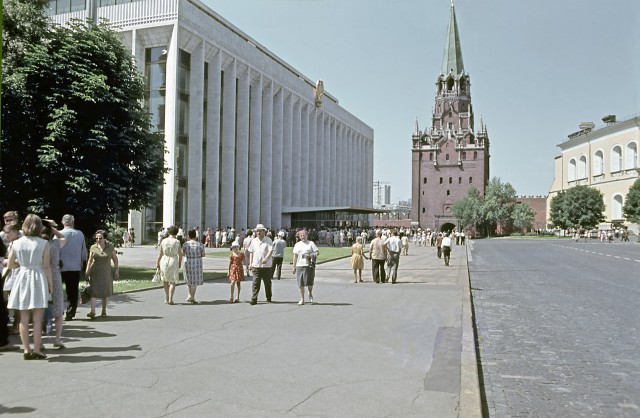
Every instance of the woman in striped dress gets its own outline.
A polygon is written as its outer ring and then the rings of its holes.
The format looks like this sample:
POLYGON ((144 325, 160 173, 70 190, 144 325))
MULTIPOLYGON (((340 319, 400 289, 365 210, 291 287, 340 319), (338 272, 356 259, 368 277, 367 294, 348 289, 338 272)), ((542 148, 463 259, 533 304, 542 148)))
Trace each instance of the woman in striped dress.
POLYGON ((187 302, 194 304, 198 303, 195 298, 197 287, 203 284, 203 266, 202 259, 205 255, 205 251, 204 247, 197 239, 197 234, 195 229, 188 230, 188 236, 189 240, 185 242, 182 248, 182 254, 185 260, 184 265, 184 277, 188 287, 188 295, 187 302))

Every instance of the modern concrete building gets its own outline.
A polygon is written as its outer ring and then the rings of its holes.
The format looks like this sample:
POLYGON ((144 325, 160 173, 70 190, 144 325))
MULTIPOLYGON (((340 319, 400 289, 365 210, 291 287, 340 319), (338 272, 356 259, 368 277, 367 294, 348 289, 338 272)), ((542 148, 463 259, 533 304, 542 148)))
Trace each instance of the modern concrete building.
POLYGON ((186 226, 246 228, 261 223, 274 228, 286 226, 368 224, 372 210, 373 166, 373 129, 340 106, 336 98, 324 90, 322 83, 312 81, 198 0, 51 0, 50 15, 54 22, 64 24, 73 18, 105 18, 120 32, 138 67, 147 77, 146 99, 155 129, 163 133, 168 153, 165 158, 169 169, 155 206, 129 214, 128 224, 153 240, 159 227, 175 224, 186 226))
POLYGON ((455 202, 465 197, 469 188, 475 186, 483 196, 489 177, 489 139, 486 128, 481 121, 479 131, 474 134, 474 117, 470 91, 470 77, 464 68, 454 7, 452 2, 450 12, 450 19, 441 72, 436 78, 436 94, 432 117, 431 126, 421 131, 417 120, 412 139, 412 225, 424 228, 446 231, 460 226, 452 211, 452 207, 455 202))
POLYGON ((550 206, 551 199, 559 193, 577 185, 587 185, 601 191, 604 195, 605 211, 605 221, 600 228, 609 229, 612 223, 623 224, 638 234, 638 225, 629 223, 624 220, 622 210, 626 196, 631 186, 640 176, 640 162, 638 154, 640 143, 640 116, 635 116, 616 123, 616 116, 610 115, 602 119, 607 124, 597 130, 594 123, 588 122, 580 124, 580 130, 568 136, 568 140, 558 145, 561 153, 555 159, 555 176, 547 201, 547 214, 550 206))

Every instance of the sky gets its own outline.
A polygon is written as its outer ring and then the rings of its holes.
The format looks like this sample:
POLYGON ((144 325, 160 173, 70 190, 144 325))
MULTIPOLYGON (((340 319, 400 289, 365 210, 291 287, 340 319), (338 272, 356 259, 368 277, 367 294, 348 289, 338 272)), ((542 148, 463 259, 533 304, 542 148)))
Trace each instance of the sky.
MULTIPOLYGON (((490 176, 511 184, 519 196, 542 196, 548 193, 554 178, 554 157, 559 155, 558 146, 584 122, 594 122, 597 128, 603 126, 602 117, 613 113, 621 121, 640 113, 640 0, 454 0, 465 70, 470 76, 472 102, 478 131, 481 116, 490 138, 490 176)), ((450 12, 450 0, 201 0, 220 15, 313 81, 322 79, 326 91, 338 99, 341 106, 374 129, 374 180, 390 184, 392 203, 411 198, 411 138, 417 117, 421 131, 430 124, 435 95, 435 83, 441 68, 450 12)))

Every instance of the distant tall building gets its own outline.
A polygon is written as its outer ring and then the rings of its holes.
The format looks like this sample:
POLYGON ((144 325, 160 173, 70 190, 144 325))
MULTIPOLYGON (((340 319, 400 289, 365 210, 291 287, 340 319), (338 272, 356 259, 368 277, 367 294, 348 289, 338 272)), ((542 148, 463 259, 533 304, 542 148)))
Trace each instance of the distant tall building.
POLYGON ((458 221, 452 212, 452 207, 455 202, 465 197, 469 188, 473 186, 478 188, 482 197, 489 178, 489 140, 486 128, 480 120, 480 129, 474 133, 474 115, 471 101, 469 73, 465 73, 454 7, 452 2, 450 12, 450 19, 441 72, 436 78, 436 94, 431 126, 420 132, 417 119, 412 139, 412 222, 418 222, 420 227, 441 230, 449 230, 458 226, 458 221))
POLYGON ((391 204, 391 186, 389 185, 385 185, 384 188, 384 204, 387 205, 391 204))

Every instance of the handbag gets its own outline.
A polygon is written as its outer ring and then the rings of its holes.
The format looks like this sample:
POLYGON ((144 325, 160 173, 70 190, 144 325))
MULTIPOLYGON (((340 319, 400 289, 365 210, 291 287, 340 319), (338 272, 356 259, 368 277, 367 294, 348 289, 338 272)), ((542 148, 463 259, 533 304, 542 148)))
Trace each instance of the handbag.
POLYGON ((91 291, 90 284, 86 284, 82 286, 80 295, 81 297, 81 304, 85 304, 89 302, 91 298, 91 291))
POLYGON ((157 283, 161 282, 161 280, 160 269, 158 268, 155 273, 152 279, 152 282, 157 283))

